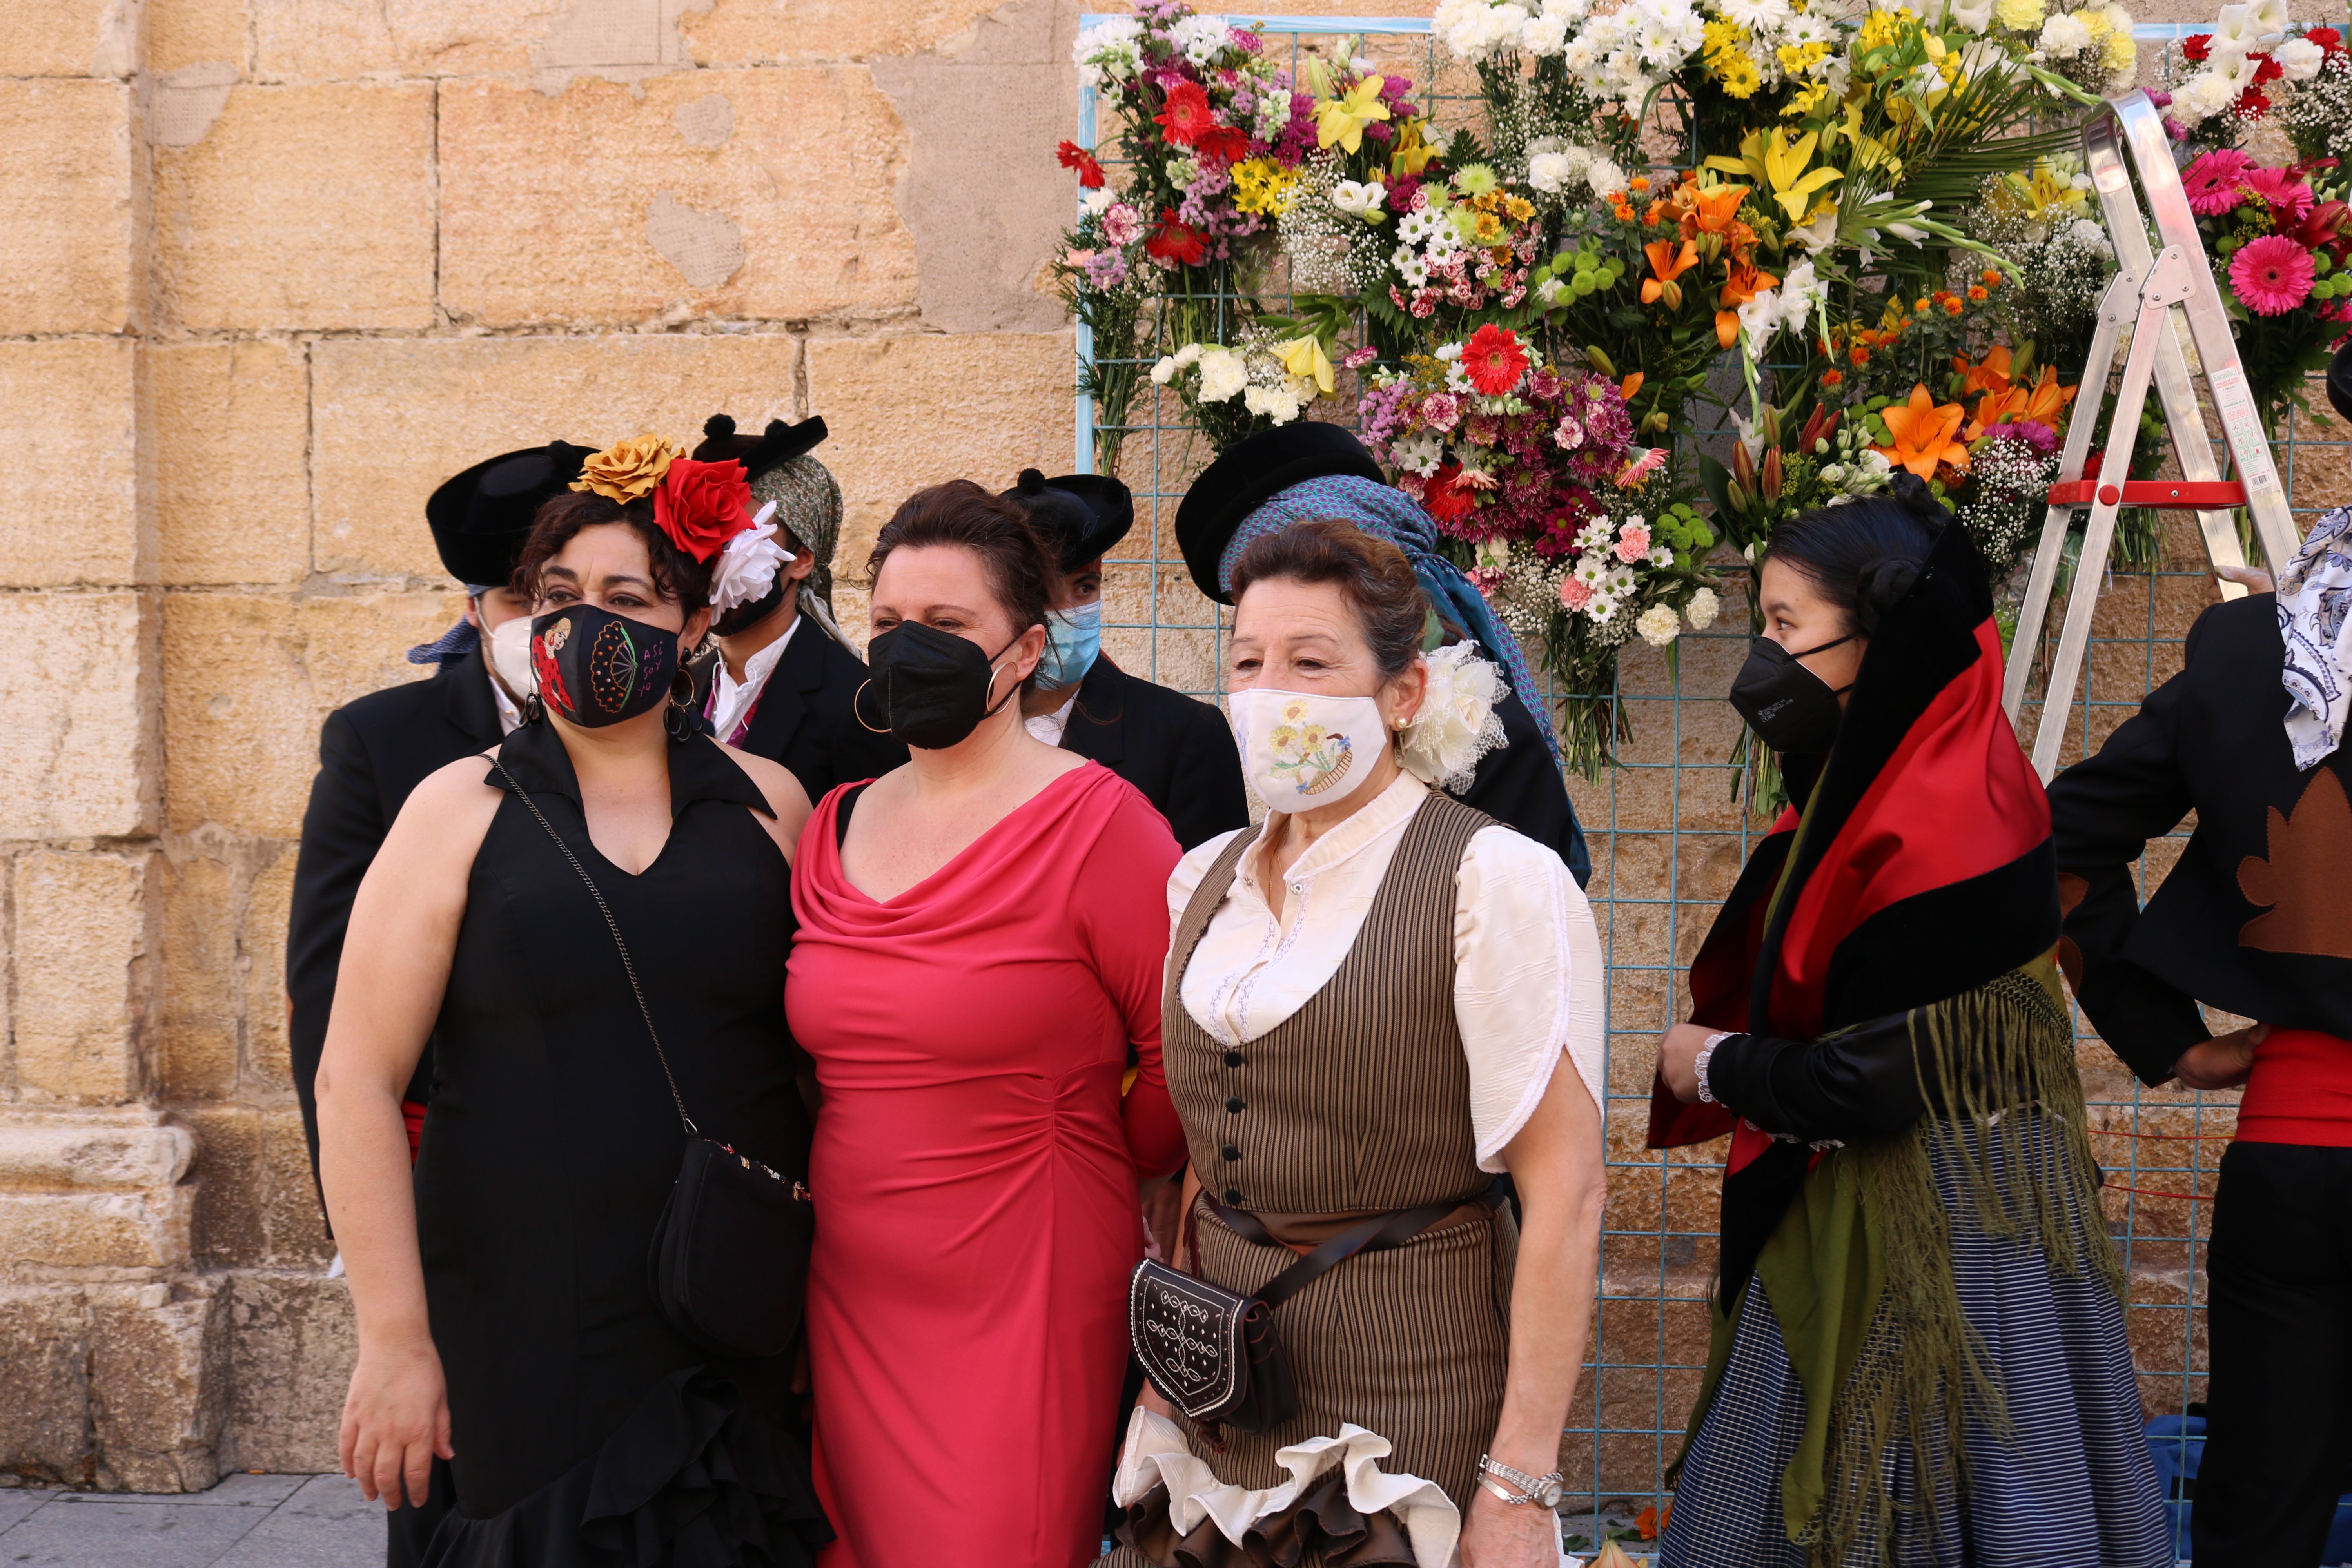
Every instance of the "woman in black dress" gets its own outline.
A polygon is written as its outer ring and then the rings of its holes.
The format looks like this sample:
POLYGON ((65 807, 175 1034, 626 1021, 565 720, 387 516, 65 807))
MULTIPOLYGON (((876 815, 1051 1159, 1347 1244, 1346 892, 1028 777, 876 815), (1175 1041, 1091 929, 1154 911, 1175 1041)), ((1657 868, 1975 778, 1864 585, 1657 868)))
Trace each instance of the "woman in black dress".
POLYGON ((787 769, 719 745, 669 711, 678 650, 703 636, 720 543, 740 526, 723 475, 706 474, 660 517, 644 497, 658 452, 635 474, 547 502, 523 555, 517 584, 534 603, 533 662, 542 710, 488 755, 457 762, 428 778, 408 800, 358 895, 319 1079, 324 1187, 356 1308, 361 1347, 341 1429, 343 1465, 392 1514, 391 1562, 480 1568, 806 1566, 831 1533, 810 1486, 788 1356, 717 1361, 670 1329, 647 1288, 646 1249, 678 1169, 684 1137, 663 1070, 584 868, 625 940, 684 1103, 704 1132, 795 1178, 805 1174, 809 1133, 782 1001, 793 924, 789 855, 810 805, 787 769), (429 1034, 436 1042, 437 1083, 412 1184, 398 1096, 429 1034))

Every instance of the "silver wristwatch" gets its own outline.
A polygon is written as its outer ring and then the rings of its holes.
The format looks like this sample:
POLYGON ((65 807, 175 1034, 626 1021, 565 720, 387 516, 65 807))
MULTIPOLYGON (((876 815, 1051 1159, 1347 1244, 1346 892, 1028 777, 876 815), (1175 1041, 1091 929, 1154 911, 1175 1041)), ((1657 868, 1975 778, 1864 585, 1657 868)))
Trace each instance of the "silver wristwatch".
POLYGON ((1482 1455, 1478 1464, 1478 1483, 1507 1505, 1538 1503, 1549 1510, 1557 1510, 1564 1491, 1564 1475, 1557 1469, 1538 1479, 1482 1455))

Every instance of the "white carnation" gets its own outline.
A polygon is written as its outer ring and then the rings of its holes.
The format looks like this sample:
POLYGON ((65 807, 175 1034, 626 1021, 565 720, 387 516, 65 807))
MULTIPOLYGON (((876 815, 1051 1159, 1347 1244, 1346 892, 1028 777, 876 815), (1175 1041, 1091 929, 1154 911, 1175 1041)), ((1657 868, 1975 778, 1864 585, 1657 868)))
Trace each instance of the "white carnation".
POLYGON ((1244 358, 1234 350, 1214 346, 1202 346, 1199 354, 1200 384, 1197 395, 1202 402, 1224 402, 1242 393, 1249 384, 1244 358))
POLYGON ((1623 192, 1629 178, 1614 162, 1605 157, 1596 157, 1585 169, 1585 177, 1595 195, 1603 197, 1623 192))
POLYGON ((2053 56, 2067 56, 2074 54, 2089 47, 2091 38, 2088 28, 2073 15, 2061 14, 2051 16, 2044 24, 2038 40, 2041 49, 2053 56))
POLYGON ((1679 619, 1671 605, 1654 605, 1635 620, 1635 629, 1651 647, 1663 647, 1673 642, 1679 634, 1679 619))
POLYGON ((2319 47, 2302 37, 2297 37, 2280 45, 2273 52, 2273 58, 2278 62, 2286 79, 2292 81, 2308 80, 2316 75, 2326 53, 2319 47))
POLYGON ((1276 425, 1286 424, 1297 418, 1301 411, 1298 395, 1290 387, 1266 388, 1253 384, 1245 385, 1243 390, 1244 407, 1250 414, 1270 417, 1276 425))
POLYGON ((1685 610, 1685 615, 1690 626, 1696 630, 1704 631, 1714 624, 1719 615, 1720 600, 1712 589, 1701 585, 1693 595, 1685 610))
POLYGON ((1559 55, 1565 44, 1568 23, 1566 16, 1546 15, 1532 18, 1521 27, 1519 47, 1531 57, 1549 57, 1559 55))

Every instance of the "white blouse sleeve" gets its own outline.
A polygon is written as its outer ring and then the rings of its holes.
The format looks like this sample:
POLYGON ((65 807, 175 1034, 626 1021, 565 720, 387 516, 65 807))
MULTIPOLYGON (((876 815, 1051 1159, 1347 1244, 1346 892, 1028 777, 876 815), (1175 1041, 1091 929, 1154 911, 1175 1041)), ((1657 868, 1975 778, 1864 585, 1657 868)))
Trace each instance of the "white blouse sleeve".
POLYGON ((1503 1172, 1502 1151, 1520 1131, 1543 1096, 1565 1050, 1598 1109, 1604 1107, 1602 1072, 1604 1018, 1603 969, 1595 921, 1584 895, 1553 850, 1499 825, 1477 832, 1464 856, 1458 877, 1454 930, 1456 1015, 1468 1064, 1471 1110, 1479 1164, 1484 1171, 1503 1172))
MULTIPOLYGON (((1213 837, 1183 855, 1171 875, 1166 889, 1170 921, 1169 962, 1172 963, 1175 935, 1190 903, 1207 871, 1240 828, 1213 837)), ((1163 986, 1168 976, 1163 963, 1163 986)))

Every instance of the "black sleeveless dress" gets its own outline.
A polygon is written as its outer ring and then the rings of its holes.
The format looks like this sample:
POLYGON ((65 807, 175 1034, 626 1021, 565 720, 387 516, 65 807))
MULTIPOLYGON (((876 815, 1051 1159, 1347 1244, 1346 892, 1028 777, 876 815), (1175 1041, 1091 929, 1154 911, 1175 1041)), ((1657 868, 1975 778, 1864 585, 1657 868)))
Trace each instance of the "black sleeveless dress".
MULTIPOLYGON (((814 1491, 790 1384, 793 1359, 717 1361, 671 1331, 648 1294, 646 1248, 675 1178, 685 1135, 610 932, 580 876, 520 799, 501 800, 476 860, 437 1032, 436 1079, 415 1176, 431 1330, 446 1372, 456 1458, 436 1475, 441 1515, 419 1553, 396 1521, 391 1557, 436 1568, 803 1568, 832 1536, 814 1491)), ((687 1108, 703 1131, 793 1176, 806 1173, 810 1136, 782 1000, 793 922, 788 861, 752 814, 769 809, 755 784, 716 742, 698 737, 668 747, 674 826, 656 862, 634 877, 604 859, 588 838, 573 767, 551 723, 541 720, 511 733, 499 757, 594 879, 627 942, 687 1108)))

